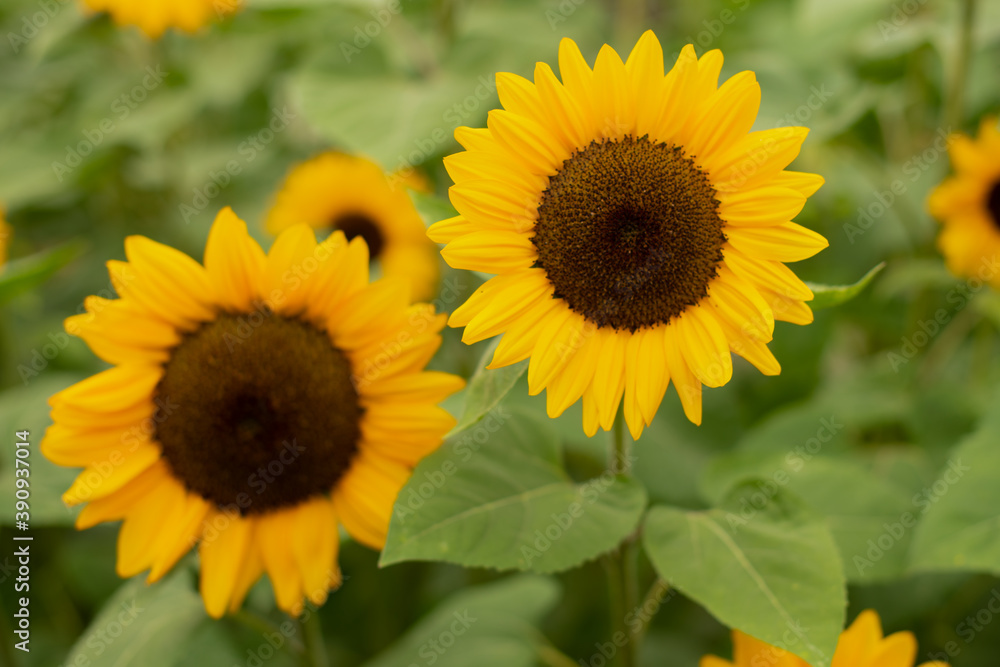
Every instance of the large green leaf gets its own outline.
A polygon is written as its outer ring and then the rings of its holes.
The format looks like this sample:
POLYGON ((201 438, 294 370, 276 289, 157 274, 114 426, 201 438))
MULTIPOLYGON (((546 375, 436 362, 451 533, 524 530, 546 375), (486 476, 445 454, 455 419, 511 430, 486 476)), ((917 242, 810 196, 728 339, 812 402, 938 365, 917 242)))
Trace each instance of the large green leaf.
POLYGON ((750 484, 766 494, 778 489, 786 488, 800 497, 820 516, 826 520, 839 549, 848 581, 875 581, 901 576, 905 568, 907 552, 918 513, 911 503, 909 493, 895 484, 878 476, 860 462, 814 455, 824 444, 818 437, 790 449, 786 455, 763 457, 756 453, 737 452, 715 460, 704 475, 703 486, 711 500, 718 501, 735 485, 748 479, 757 478, 750 484), (843 489, 851 489, 851 493, 845 494, 843 489))
POLYGON ((814 283, 806 283, 813 292, 815 298, 808 303, 811 309, 818 310, 840 305, 854 298, 869 285, 879 272, 886 266, 883 262, 874 267, 855 283, 847 285, 829 285, 814 283))
POLYGON ((521 415, 499 412, 479 426, 450 441, 420 463, 398 496, 381 562, 382 566, 409 560, 445 561, 471 567, 528 570, 545 573, 566 570, 611 550, 635 529, 646 503, 646 492, 638 482, 609 472, 585 483, 574 483, 563 470, 559 445, 547 424, 521 415))
POLYGON ((551 579, 535 576, 523 575, 504 579, 494 583, 464 590, 446 599, 391 647, 375 659, 367 663, 364 667, 410 667, 415 664, 434 665, 438 667, 535 667, 539 650, 543 641, 535 626, 556 603, 559 593, 558 585, 551 579))
POLYGON ((218 665, 243 664, 253 654, 258 661, 262 655, 269 666, 284 667, 296 664, 288 650, 293 643, 277 629, 268 636, 248 632, 230 620, 214 621, 205 613, 202 601, 196 589, 195 574, 190 567, 182 565, 157 584, 146 585, 143 574, 128 581, 110 598, 73 647, 63 664, 96 667, 130 667, 134 665, 149 667, 180 667, 194 663, 218 665))
POLYGON ((500 403, 503 398, 514 386, 527 369, 528 365, 527 360, 508 366, 495 369, 486 368, 492 357, 501 338, 497 338, 486 350, 468 384, 465 405, 456 425, 451 431, 452 435, 467 429, 481 420, 500 403))
POLYGON ((915 570, 954 570, 979 571, 1000 574, 1000 483, 1000 408, 1000 397, 997 398, 977 430, 958 445, 934 482, 919 492, 913 501, 924 517, 915 531, 911 553, 911 567, 915 570))
POLYGON ((722 508, 701 512, 690 512, 662 506, 652 507, 645 522, 644 545, 659 575, 708 610, 723 623, 802 657, 815 666, 828 665, 844 622, 846 602, 845 582, 832 534, 822 520, 813 517, 792 494, 778 490, 768 499, 751 486, 738 489, 722 508))

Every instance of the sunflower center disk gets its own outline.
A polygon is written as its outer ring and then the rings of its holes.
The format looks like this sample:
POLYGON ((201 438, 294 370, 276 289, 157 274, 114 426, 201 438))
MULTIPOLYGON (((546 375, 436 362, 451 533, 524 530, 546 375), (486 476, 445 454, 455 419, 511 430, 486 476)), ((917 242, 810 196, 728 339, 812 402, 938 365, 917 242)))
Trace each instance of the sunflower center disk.
POLYGON ((265 310, 241 316, 225 314, 186 337, 173 353, 155 393, 165 414, 156 426, 155 436, 173 473, 190 490, 221 506, 237 505, 243 514, 258 513, 295 504, 330 490, 348 468, 359 444, 361 412, 347 357, 333 346, 325 333, 300 320, 283 318, 265 310))
POLYGON ((998 181, 992 188, 987 197, 987 209, 992 217, 993 221, 997 228, 1000 228, 1000 181, 998 181))
POLYGON ((533 242, 539 254, 538 265, 545 270, 558 298, 565 300, 571 309, 600 326, 632 331, 666 322, 702 300, 722 258, 722 245, 726 240, 714 190, 704 172, 679 147, 628 137, 621 140, 595 141, 566 160, 541 197, 533 242))
POLYGON ((383 248, 385 240, 378 226, 370 217, 362 213, 346 213, 333 220, 332 228, 342 230, 348 241, 358 236, 364 239, 369 249, 369 256, 373 259, 379 256, 383 248))

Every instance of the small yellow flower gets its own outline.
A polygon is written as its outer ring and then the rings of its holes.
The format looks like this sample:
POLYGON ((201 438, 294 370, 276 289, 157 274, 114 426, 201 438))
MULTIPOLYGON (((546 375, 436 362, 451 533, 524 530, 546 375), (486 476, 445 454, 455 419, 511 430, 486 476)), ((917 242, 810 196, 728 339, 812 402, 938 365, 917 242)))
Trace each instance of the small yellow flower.
MULTIPOLYGON (((831 667, 914 667, 918 643, 911 632, 898 632, 884 638, 879 615, 871 609, 860 614, 851 626, 842 632, 832 660, 831 667)), ((730 661, 714 656, 706 656, 701 659, 699 667, 809 667, 808 663, 795 655, 734 630, 732 634, 734 647, 734 660, 730 661)), ((946 663, 935 661, 923 663, 920 667, 947 667, 946 663)))
POLYGON ((1000 288, 1000 274, 990 269, 993 259, 1000 256, 1000 126, 996 117, 982 120, 977 140, 958 133, 949 137, 949 154, 956 174, 942 182, 929 196, 928 205, 931 213, 944 225, 937 242, 950 270, 957 276, 982 278, 987 270, 991 271, 990 280, 995 287, 1000 288))
POLYGON ((410 305, 406 283, 385 279, 369 284, 368 249, 361 237, 350 242, 338 231, 318 245, 312 229, 302 224, 282 232, 266 255, 231 209, 221 211, 210 232, 203 266, 177 250, 136 235, 125 240, 127 262, 107 262, 118 299, 87 298, 87 313, 67 319, 67 331, 83 338, 97 355, 114 366, 51 397, 53 422, 40 447, 56 464, 85 467, 63 499, 70 505, 87 503, 77 518, 78 529, 123 518, 118 544, 117 572, 125 578, 149 569, 149 582, 161 578, 195 543, 199 543, 202 595, 210 616, 237 610, 251 585, 267 571, 280 607, 297 614, 306 598, 319 605, 339 582, 338 525, 359 542, 379 550, 384 544, 394 500, 417 462, 437 447, 455 420, 436 404, 465 384, 460 377, 422 370, 440 345, 444 317, 427 304, 410 305))
POLYGON ((136 26, 149 37, 154 39, 160 37, 167 29, 172 27, 187 32, 195 32, 215 19, 219 19, 238 10, 242 0, 82 0, 84 6, 94 11, 107 11, 117 25, 124 26, 136 26))
POLYGON ((610 431, 620 403, 634 438, 651 422, 671 380, 690 421, 701 423, 702 388, 725 385, 733 374, 732 353, 742 356, 768 376, 780 373, 780 365, 768 348, 776 319, 801 324, 812 322, 811 291, 785 264, 812 256, 828 244, 822 236, 791 221, 824 181, 819 175, 785 170, 798 154, 808 129, 789 127, 751 132, 762 97, 754 73, 745 70, 719 85, 723 56, 717 49, 697 57, 692 45, 685 46, 673 68, 665 73, 661 45, 651 31, 643 35, 625 63, 610 46, 603 46, 592 70, 573 41, 565 38, 559 48, 560 81, 548 65, 537 64, 533 82, 505 72, 497 75, 497 90, 504 109, 490 111, 486 129, 457 128, 456 138, 466 150, 444 160, 454 183, 449 196, 460 215, 432 225, 429 237, 446 245, 441 255, 452 267, 494 274, 449 320, 450 326, 464 326, 463 341, 470 343, 503 334, 489 367, 505 366, 530 358, 528 381, 531 395, 547 390, 547 413, 555 418, 582 397, 584 431, 591 436, 600 427, 610 431))
POLYGON ((422 300, 433 297, 439 276, 438 256, 435 247, 426 237, 424 224, 408 194, 408 189, 427 191, 427 182, 415 171, 406 175, 398 174, 388 178, 377 164, 364 158, 331 151, 322 154, 294 167, 287 176, 268 215, 266 228, 274 235, 292 225, 304 223, 318 230, 340 230, 350 239, 362 235, 370 248, 372 260, 378 262, 384 276, 405 278, 411 283, 414 299, 422 300))

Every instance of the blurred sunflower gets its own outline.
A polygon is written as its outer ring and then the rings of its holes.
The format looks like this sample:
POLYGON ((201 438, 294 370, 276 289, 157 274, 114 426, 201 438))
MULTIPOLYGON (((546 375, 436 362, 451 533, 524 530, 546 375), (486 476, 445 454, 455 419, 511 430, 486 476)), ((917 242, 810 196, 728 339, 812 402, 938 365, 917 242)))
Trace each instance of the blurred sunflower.
POLYGON ((125 240, 128 262, 110 261, 107 266, 120 299, 87 298, 87 313, 67 319, 67 331, 83 338, 97 355, 114 366, 51 397, 53 422, 40 447, 56 464, 86 467, 63 497, 68 504, 87 503, 76 520, 81 530, 104 521, 124 519, 118 541, 117 573, 126 578, 150 568, 149 581, 160 579, 196 542, 200 542, 201 590, 208 613, 215 617, 238 608, 251 585, 267 571, 280 607, 297 614, 305 597, 318 605, 338 582, 338 523, 356 540, 377 550, 384 545, 392 504, 417 461, 436 448, 455 420, 436 404, 464 384, 460 377, 422 370, 439 346, 444 317, 425 304, 410 305, 404 282, 384 280, 368 284, 368 250, 362 238, 349 243, 339 231, 318 245, 312 230, 303 224, 282 232, 266 256, 231 210, 223 209, 209 234, 204 267, 179 251, 136 235, 125 240))
POLYGON ((159 37, 169 28, 173 27, 188 32, 195 32, 213 20, 235 12, 239 9, 242 0, 82 0, 84 6, 94 11, 107 11, 117 25, 124 26, 136 26, 149 37, 154 39, 159 37))
POLYGON ((330 151, 298 165, 291 170, 276 197, 267 219, 267 229, 274 235, 295 224, 305 223, 319 230, 340 230, 350 239, 361 235, 369 246, 372 260, 378 260, 384 276, 404 277, 411 282, 415 300, 427 299, 433 296, 439 276, 438 259, 435 247, 427 240, 425 226, 407 192, 408 188, 427 191, 427 183, 414 171, 408 176, 396 175, 388 179, 377 164, 364 158, 330 151))
POLYGON ((527 380, 532 395, 547 387, 547 413, 555 418, 582 396, 584 431, 610 430, 623 395, 625 420, 636 439, 653 418, 671 379, 690 421, 701 423, 701 386, 720 387, 732 374, 731 350, 747 359, 766 375, 778 374, 781 368, 767 347, 776 319, 802 324, 811 323, 811 290, 782 263, 805 259, 828 245, 823 237, 791 221, 824 180, 817 175, 784 170, 797 155, 808 129, 793 127, 751 132, 761 99, 754 73, 744 71, 718 86, 723 57, 716 49, 698 59, 691 44, 685 47, 673 69, 664 76, 662 48, 653 32, 645 32, 625 64, 611 47, 603 46, 591 71, 573 40, 563 39, 558 52, 562 83, 544 62, 536 66, 534 83, 507 73, 496 75, 502 110, 490 111, 487 129, 457 128, 455 137, 467 150, 444 161, 455 183, 449 195, 460 215, 433 225, 428 232, 452 267, 497 274, 451 315, 451 326, 465 326, 463 341, 471 343, 503 333, 490 367, 504 366, 531 357, 527 380))
MULTIPOLYGON (((928 201, 930 212, 943 223, 943 229, 938 239, 938 244, 951 271, 957 276, 980 277, 988 262, 1000 254, 1000 159, 1000 126, 996 117, 982 119, 977 140, 957 133, 949 137, 949 154, 956 173, 933 190, 928 201)), ((993 272, 991 283, 1000 289, 1000 274, 993 272)))
MULTIPOLYGON (((849 628, 842 632, 830 667, 913 667, 917 652, 917 641, 911 632, 898 632, 884 638, 878 613, 867 609, 859 615, 849 628)), ((752 667, 765 664, 771 667, 809 667, 808 663, 788 652, 734 630, 732 634, 734 647, 734 658, 733 662, 714 656, 706 656, 701 659, 699 667, 752 667)), ((945 662, 934 661, 923 663, 920 667, 947 667, 945 662)))

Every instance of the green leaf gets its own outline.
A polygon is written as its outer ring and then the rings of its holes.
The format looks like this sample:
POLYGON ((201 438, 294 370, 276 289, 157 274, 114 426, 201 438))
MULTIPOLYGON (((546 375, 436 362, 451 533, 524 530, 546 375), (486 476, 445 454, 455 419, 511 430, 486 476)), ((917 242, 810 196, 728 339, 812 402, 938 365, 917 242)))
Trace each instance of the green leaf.
POLYGON ((645 522, 644 546, 657 572, 674 587, 706 608, 723 623, 796 654, 815 665, 828 665, 844 623, 846 602, 845 582, 834 541, 826 524, 807 513, 796 498, 783 491, 776 492, 769 502, 754 504, 756 489, 739 488, 723 508, 694 513, 663 506, 653 507, 645 522))
POLYGON ((1000 485, 996 484, 1000 475, 1000 396, 997 397, 977 430, 958 445, 934 482, 919 492, 913 500, 923 517, 915 531, 911 552, 911 570, 977 571, 1000 574, 1000 485))
POLYGON ((636 528, 646 503, 646 492, 638 482, 609 473, 581 484, 573 483, 562 467, 559 444, 546 423, 500 410, 479 427, 449 441, 442 448, 422 461, 398 497, 380 564, 384 566, 408 560, 446 561, 469 567, 528 570, 545 573, 567 570, 613 549, 636 528))
POLYGON ((538 664, 538 653, 544 641, 535 627, 559 599, 559 587, 553 580, 539 576, 521 575, 461 591, 443 601, 390 648, 373 660, 365 663, 365 667, 410 667, 415 664, 434 664, 438 667, 533 667, 538 664))
POLYGON ((317 71, 305 71, 292 78, 291 92, 306 121, 324 138, 350 151, 365 154, 390 171, 422 164, 453 146, 453 133, 456 126, 468 124, 478 126, 495 99, 490 78, 461 77, 444 71, 429 79, 410 79, 389 75, 365 78, 317 71), (467 112, 460 104, 471 98, 473 109, 467 112), (452 107, 458 103, 461 114, 452 107))
MULTIPOLYGON (((39 446, 46 429, 51 423, 47 398, 83 378, 76 375, 64 374, 45 374, 31 382, 27 387, 17 386, 0 394, 0 432, 6 438, 12 438, 15 432, 28 430, 30 443, 28 465, 30 488, 30 526, 72 524, 76 514, 62 502, 61 496, 71 485, 79 470, 55 465, 42 455, 39 446)), ((0 447, 0 490, 0 501, 6 507, 14 507, 16 464, 13 446, 0 447)), ((0 524, 10 525, 14 518, 13 512, 4 512, 0 517, 0 524)))
POLYGON ((815 311, 840 305, 856 297, 875 277, 885 266, 885 261, 874 267, 855 283, 848 285, 827 285, 807 282, 806 285, 814 292, 814 299, 807 304, 815 311))
POLYGON ((710 497, 717 500, 735 485, 751 478, 758 479, 751 485, 767 495, 780 488, 786 488, 804 500, 816 514, 826 519, 840 552, 848 581, 868 582, 893 578, 903 575, 911 531, 900 522, 913 525, 915 512, 908 492, 889 481, 881 478, 860 462, 811 455, 805 447, 821 447, 824 443, 817 439, 792 449, 785 455, 763 457, 755 452, 738 452, 716 459, 705 474, 703 486, 710 497), (893 539, 893 547, 886 550, 872 546, 887 535, 893 539), (843 489, 852 489, 851 493, 845 494, 843 489))
POLYGON ((20 294, 28 291, 43 283, 56 272, 68 264, 83 251, 84 243, 70 243, 27 257, 12 261, 0 270, 0 302, 6 301, 20 294))
POLYGON ((139 575, 124 583, 106 603, 77 641, 62 664, 96 667, 130 667, 135 664, 150 667, 181 667, 192 664, 192 656, 198 656, 197 664, 216 665, 245 664, 250 658, 273 667, 288 667, 298 664, 292 653, 300 628, 297 623, 289 633, 286 625, 280 627, 276 624, 272 632, 263 635, 257 626, 252 630, 230 618, 216 621, 207 615, 196 586, 197 574, 188 561, 178 566, 162 580, 151 585, 145 584, 145 575, 139 575))
POLYGON ((497 337, 486 350, 468 384, 465 405, 461 416, 449 436, 457 434, 476 424, 498 405, 503 398, 514 386, 527 369, 528 360, 496 369, 486 369, 501 339, 497 337))

